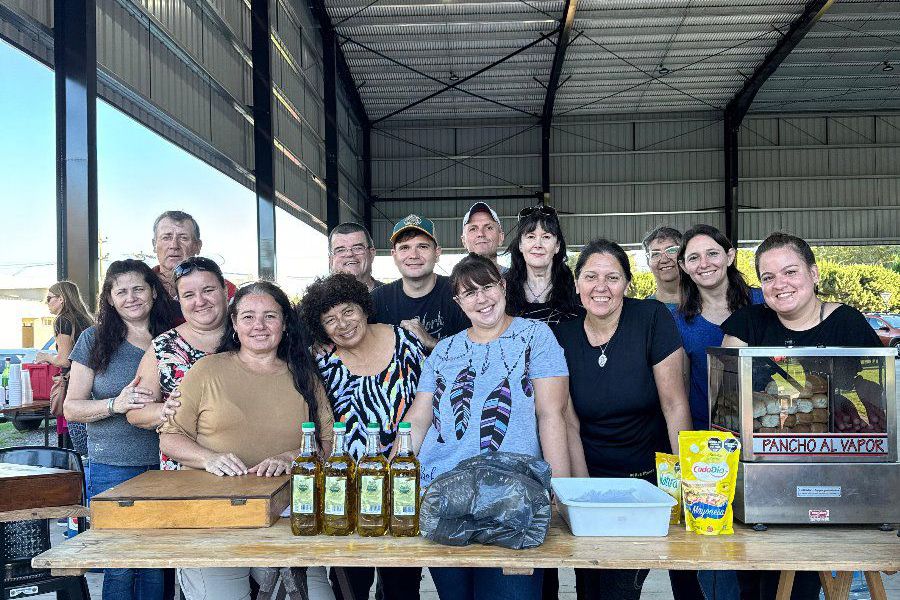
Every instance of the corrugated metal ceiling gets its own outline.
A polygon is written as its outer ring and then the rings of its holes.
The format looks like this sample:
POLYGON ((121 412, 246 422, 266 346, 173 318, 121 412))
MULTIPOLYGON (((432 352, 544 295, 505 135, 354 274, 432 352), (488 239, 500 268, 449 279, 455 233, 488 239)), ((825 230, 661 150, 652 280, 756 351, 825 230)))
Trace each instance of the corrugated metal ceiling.
MULTIPOLYGON (((565 4, 560 0, 489 2, 481 0, 450 0, 418 2, 411 0, 338 0, 325 3, 371 119, 383 118, 454 83, 458 86, 401 112, 403 118, 459 118, 539 115, 555 51, 556 32, 565 4), (463 79, 531 44, 529 48, 467 81, 463 79)), ((679 110, 722 109, 802 12, 806 0, 582 0, 577 5, 572 42, 568 49, 555 106, 555 115, 679 110)), ((900 108, 900 33, 900 2, 838 0, 762 90, 752 110, 783 110, 867 108, 900 108), (897 64, 896 71, 882 71, 884 60, 897 64)))

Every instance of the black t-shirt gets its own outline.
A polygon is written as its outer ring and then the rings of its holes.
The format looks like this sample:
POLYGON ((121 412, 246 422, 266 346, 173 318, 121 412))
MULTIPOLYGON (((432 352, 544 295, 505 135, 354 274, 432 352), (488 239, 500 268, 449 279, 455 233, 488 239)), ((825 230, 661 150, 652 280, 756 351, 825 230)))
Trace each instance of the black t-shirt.
POLYGON ((819 324, 807 330, 801 331, 794 331, 785 327, 778 318, 777 313, 765 304, 746 306, 733 313, 721 326, 724 333, 741 340, 749 346, 783 346, 789 343, 794 347, 812 346, 861 347, 882 347, 880 340, 863 315, 857 310, 847 305, 841 304, 819 324))
POLYGON ((569 369, 570 390, 575 410, 580 420, 580 431, 588 469, 591 477, 648 477, 655 472, 655 451, 670 452, 670 443, 652 368, 681 347, 680 336, 669 310, 659 301, 625 298, 617 330, 605 347, 607 362, 603 368, 599 367, 600 348, 591 345, 584 330, 584 317, 559 324, 554 330, 564 351, 569 369))
POLYGON ((374 289, 371 294, 374 306, 373 322, 382 323, 399 326, 401 321, 418 317, 427 332, 437 340, 456 334, 470 326, 470 322, 454 300, 448 277, 437 275, 435 286, 428 294, 419 298, 411 298, 404 293, 401 279, 374 289))
POLYGON ((63 335, 67 335, 72 336, 73 330, 73 326, 69 319, 65 317, 58 317, 54 323, 54 336, 63 335))
POLYGON ((551 326, 581 317, 586 313, 579 305, 571 309, 562 308, 549 301, 540 303, 527 303, 523 309, 517 316, 541 321, 551 326))

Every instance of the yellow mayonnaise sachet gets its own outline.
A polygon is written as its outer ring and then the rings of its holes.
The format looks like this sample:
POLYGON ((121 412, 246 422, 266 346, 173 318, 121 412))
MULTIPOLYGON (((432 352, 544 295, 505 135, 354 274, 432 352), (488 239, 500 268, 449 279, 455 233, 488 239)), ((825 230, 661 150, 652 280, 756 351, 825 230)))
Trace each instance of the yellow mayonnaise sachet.
POLYGON ((671 496, 676 500, 676 505, 672 507, 670 520, 670 524, 677 524, 681 523, 682 507, 681 476, 680 470, 679 457, 675 455, 657 452, 656 455, 657 486, 671 496))
POLYGON ((731 433, 714 431, 680 431, 679 436, 679 454, 682 482, 682 492, 686 529, 702 535, 725 535, 733 533, 733 502, 741 444, 731 433))

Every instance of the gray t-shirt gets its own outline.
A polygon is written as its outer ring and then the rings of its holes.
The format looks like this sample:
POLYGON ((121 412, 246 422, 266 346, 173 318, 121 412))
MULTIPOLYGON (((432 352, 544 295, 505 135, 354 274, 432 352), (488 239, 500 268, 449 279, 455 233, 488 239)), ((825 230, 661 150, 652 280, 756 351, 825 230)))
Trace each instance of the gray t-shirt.
POLYGON ((422 445, 419 456, 422 467, 422 486, 428 485, 438 476, 452 469, 462 460, 490 451, 516 452, 538 457, 542 457, 535 411, 533 380, 568 375, 564 354, 550 329, 545 323, 516 317, 500 338, 485 344, 472 342, 465 330, 439 342, 424 364, 418 387, 419 392, 433 393, 433 419, 422 445))
MULTIPOLYGON (((155 465, 159 463, 159 437, 155 431, 138 428, 128 423, 124 414, 119 414, 87 424, 88 444, 88 457, 98 463, 119 466, 136 466, 155 465)), ((106 403, 108 399, 117 396, 125 386, 134 379, 145 351, 125 341, 116 349, 106 370, 95 374, 91 394, 93 399, 106 403)), ((91 326, 80 335, 70 355, 70 359, 89 367, 89 358, 96 336, 96 327, 91 326)))

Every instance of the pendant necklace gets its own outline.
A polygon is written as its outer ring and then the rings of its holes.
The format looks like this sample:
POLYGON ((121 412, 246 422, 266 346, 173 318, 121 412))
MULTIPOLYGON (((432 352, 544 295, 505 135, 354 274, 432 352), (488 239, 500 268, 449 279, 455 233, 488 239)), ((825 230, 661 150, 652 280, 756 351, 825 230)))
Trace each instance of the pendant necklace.
POLYGON ((540 303, 540 299, 543 294, 547 292, 551 285, 552 281, 547 283, 541 290, 540 293, 536 293, 526 278, 525 283, 526 286, 531 293, 536 303, 540 303))
POLYGON ((605 345, 601 345, 600 348, 601 355, 598 358, 598 364, 600 368, 604 368, 607 363, 608 359, 606 355, 606 349, 609 345, 611 341, 610 339, 605 345))

